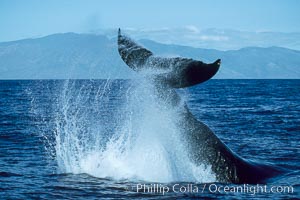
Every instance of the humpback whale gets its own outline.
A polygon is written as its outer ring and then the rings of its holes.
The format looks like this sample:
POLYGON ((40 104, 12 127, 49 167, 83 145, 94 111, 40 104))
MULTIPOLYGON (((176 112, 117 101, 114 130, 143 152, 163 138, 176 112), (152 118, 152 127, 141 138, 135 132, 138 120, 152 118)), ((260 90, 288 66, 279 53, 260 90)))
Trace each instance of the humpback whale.
POLYGON ((152 74, 150 77, 157 89, 158 97, 164 99, 173 106, 182 106, 178 121, 178 126, 183 134, 184 139, 188 144, 188 149, 191 161, 195 163, 204 163, 211 166, 212 171, 215 173, 217 181, 227 183, 262 183, 267 179, 280 173, 279 169, 269 165, 253 163, 242 158, 230 150, 213 132, 207 125, 197 120, 189 110, 186 104, 180 104, 180 97, 174 88, 182 88, 192 86, 208 80, 214 76, 220 68, 221 60, 219 59, 212 63, 208 64, 201 61, 185 58, 178 57, 174 58, 169 58, 157 57, 149 50, 139 45, 128 37, 121 34, 121 30, 119 28, 118 37, 118 50, 122 59, 129 67, 135 71, 140 72, 148 69, 157 70, 157 72, 152 74))

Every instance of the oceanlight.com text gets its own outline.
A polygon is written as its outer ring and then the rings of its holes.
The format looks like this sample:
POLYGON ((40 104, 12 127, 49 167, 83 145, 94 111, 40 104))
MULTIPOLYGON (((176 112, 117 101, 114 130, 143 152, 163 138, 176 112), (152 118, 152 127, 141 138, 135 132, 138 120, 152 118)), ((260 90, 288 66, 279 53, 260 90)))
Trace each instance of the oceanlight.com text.
POLYGON ((181 184, 177 183, 171 184, 159 184, 154 183, 152 184, 137 184, 131 187, 132 191, 139 193, 143 193, 160 194, 164 195, 168 193, 189 193, 193 194, 198 193, 207 193, 220 194, 241 193, 248 194, 252 195, 265 193, 292 194, 295 192, 293 186, 285 185, 264 185, 260 184, 252 185, 247 184, 237 185, 228 185, 211 183, 209 184, 195 184, 189 183, 181 184))

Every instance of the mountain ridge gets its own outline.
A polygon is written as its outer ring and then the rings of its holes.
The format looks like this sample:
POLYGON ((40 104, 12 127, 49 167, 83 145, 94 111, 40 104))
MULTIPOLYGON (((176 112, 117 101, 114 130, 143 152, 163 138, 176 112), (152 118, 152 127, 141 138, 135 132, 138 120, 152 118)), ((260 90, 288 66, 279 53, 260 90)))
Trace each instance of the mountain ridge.
MULTIPOLYGON (((73 78, 77 79, 126 78, 133 78, 137 75, 125 65, 118 55, 116 37, 109 38, 104 35, 70 33, 60 33, 33 39, 25 39, 0 43, 0 79, 58 79, 73 78)), ((220 70, 215 78, 238 79, 250 78, 251 79, 259 78, 272 79, 281 78, 300 79, 300 51, 277 46, 269 47, 245 47, 238 50, 220 50, 199 48, 181 45, 167 44, 163 44, 151 40, 143 39, 137 41, 158 55, 173 57, 176 56, 188 57, 208 62, 212 62, 218 58, 222 58, 222 64, 220 70)))

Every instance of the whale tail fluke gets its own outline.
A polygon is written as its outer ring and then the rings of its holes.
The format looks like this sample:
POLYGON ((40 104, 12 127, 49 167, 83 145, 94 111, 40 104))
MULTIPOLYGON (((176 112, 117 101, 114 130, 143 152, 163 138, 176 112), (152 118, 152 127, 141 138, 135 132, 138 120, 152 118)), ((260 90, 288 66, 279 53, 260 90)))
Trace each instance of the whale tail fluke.
POLYGON ((221 64, 221 59, 217 59, 213 64, 220 66, 221 64))
POLYGON ((131 68, 136 71, 139 71, 141 68, 141 66, 144 66, 146 61, 149 57, 153 55, 153 53, 147 49, 139 45, 129 38, 121 34, 121 30, 119 27, 118 34, 118 50, 121 57, 124 62, 131 68))
POLYGON ((124 62, 131 68, 136 71, 141 71, 144 69, 148 69, 161 70, 161 73, 156 73, 152 76, 157 76, 156 80, 161 80, 161 82, 175 88, 180 88, 192 86, 201 83, 210 79, 216 74, 219 69, 221 62, 220 58, 213 63, 209 64, 200 61, 187 58, 178 57, 174 58, 163 58, 154 56, 151 51, 139 45, 129 38, 121 34, 121 30, 119 27, 118 34, 118 50, 121 57, 124 62))

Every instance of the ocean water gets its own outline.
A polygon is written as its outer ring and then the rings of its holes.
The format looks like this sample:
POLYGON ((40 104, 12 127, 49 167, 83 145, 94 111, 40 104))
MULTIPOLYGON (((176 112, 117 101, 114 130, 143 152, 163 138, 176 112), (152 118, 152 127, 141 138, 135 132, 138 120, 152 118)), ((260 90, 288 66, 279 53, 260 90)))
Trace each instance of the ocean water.
POLYGON ((300 198, 300 156, 299 152, 300 130, 300 80, 214 80, 186 89, 179 89, 178 92, 196 118, 208 125, 223 142, 244 159, 259 163, 265 163, 281 168, 284 172, 278 176, 274 177, 259 185, 242 185, 218 183, 210 167, 203 164, 196 165, 190 161, 185 146, 181 141, 179 130, 176 126, 176 108, 165 106, 155 98, 151 84, 140 80, 1 80, 0 86, 0 199, 195 199, 244 199, 254 198, 261 199, 281 199, 300 198))

